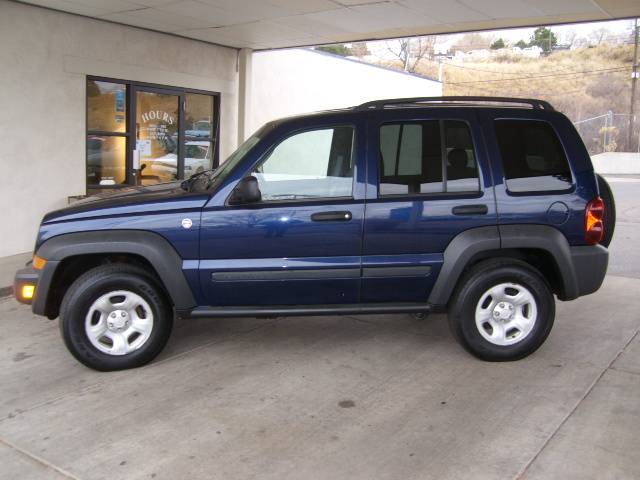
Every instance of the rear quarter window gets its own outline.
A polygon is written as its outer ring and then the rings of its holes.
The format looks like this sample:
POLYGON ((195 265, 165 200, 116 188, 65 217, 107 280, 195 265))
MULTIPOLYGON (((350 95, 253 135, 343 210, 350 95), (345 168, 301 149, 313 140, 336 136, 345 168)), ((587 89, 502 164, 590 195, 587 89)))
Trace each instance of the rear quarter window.
POLYGON ((554 129, 547 122, 534 120, 495 120, 495 127, 497 139, 502 159, 503 168, 507 189, 511 192, 519 193, 528 192, 563 191, 571 189, 573 185, 571 171, 564 150, 554 129))

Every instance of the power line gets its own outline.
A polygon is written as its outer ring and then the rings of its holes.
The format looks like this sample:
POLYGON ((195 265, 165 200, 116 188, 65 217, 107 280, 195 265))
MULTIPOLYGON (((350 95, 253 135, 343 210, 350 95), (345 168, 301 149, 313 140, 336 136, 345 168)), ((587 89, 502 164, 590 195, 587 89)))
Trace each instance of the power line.
POLYGON ((492 79, 457 82, 445 82, 449 85, 473 84, 478 83, 487 83, 504 82, 524 80, 529 80, 543 78, 578 75, 596 75, 605 73, 618 71, 622 72, 627 70, 627 67, 618 67, 616 68, 612 68, 596 70, 579 71, 573 72, 540 75, 514 78, 492 79))
MULTIPOLYGON (((509 72, 490 70, 481 69, 477 68, 464 66, 453 63, 443 62, 447 67, 453 67, 461 69, 476 71, 486 73, 500 74, 511 75, 526 75, 526 72, 509 72)), ((556 74, 554 73, 565 74, 574 73, 578 74, 583 72, 568 72, 567 70, 568 66, 558 70, 553 70, 547 74, 556 74)))

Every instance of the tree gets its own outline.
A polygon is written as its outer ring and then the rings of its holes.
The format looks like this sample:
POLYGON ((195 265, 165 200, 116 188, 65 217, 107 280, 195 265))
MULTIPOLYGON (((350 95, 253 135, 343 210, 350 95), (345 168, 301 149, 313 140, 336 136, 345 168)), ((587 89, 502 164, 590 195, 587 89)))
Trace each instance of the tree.
POLYGON ((429 37, 406 38, 391 42, 387 42, 387 49, 393 54, 402 62, 404 71, 409 72, 414 72, 422 59, 426 57, 430 58, 433 53, 434 46, 438 36, 427 36, 429 37))
POLYGON ((495 50, 501 49, 506 47, 504 40, 502 38, 498 38, 497 40, 493 42, 490 46, 490 49, 495 50))
POLYGON ((607 28, 600 28, 593 31, 589 34, 589 39, 591 44, 598 46, 611 34, 607 28))
POLYGON ((570 48, 574 46, 575 43, 577 38, 577 34, 576 30, 572 29, 566 32, 565 31, 564 39, 564 43, 568 45, 569 45, 570 48))
POLYGON ((519 40, 515 45, 515 46, 520 48, 523 49, 528 47, 528 44, 523 40, 519 40))
POLYGON ((344 44, 334 44, 332 45, 328 45, 316 47, 316 51, 317 50, 345 57, 353 55, 351 49, 344 44))
POLYGON ((484 49, 488 49, 491 44, 491 40, 486 36, 480 33, 476 32, 466 33, 452 46, 452 50, 455 54, 456 51, 468 52, 472 50, 484 49))
POLYGON ((364 56, 370 55, 366 42, 356 42, 352 44, 351 45, 351 55, 355 56, 359 58, 366 57, 364 56))
POLYGON ((543 27, 538 27, 534 32, 531 37, 529 45, 532 46, 537 46, 541 48, 546 53, 550 52, 555 45, 557 45, 557 38, 555 34, 549 28, 543 27))

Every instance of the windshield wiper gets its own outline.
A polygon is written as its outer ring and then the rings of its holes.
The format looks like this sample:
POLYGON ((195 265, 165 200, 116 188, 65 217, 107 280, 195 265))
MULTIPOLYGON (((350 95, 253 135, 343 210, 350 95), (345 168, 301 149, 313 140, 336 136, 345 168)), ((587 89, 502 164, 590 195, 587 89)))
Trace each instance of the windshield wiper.
POLYGON ((186 191, 190 191, 191 188, 195 181, 205 175, 212 174, 215 172, 215 169, 209 169, 205 170, 195 174, 181 183, 181 188, 185 190, 186 191))

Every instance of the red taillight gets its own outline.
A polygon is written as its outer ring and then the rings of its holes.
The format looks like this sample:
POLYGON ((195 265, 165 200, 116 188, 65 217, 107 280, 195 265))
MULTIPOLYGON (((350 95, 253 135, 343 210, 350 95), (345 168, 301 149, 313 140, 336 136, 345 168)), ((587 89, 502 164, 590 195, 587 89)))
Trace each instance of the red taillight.
POLYGON ((603 220, 605 207, 603 200, 599 197, 597 197, 588 203, 585 214, 585 237, 587 244, 594 245, 598 243, 603 239, 604 233, 604 229, 603 220))

